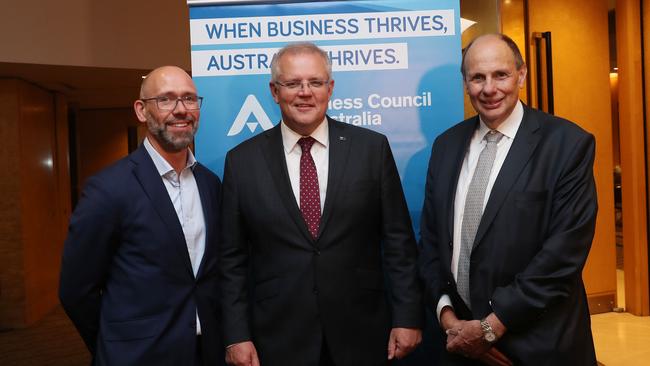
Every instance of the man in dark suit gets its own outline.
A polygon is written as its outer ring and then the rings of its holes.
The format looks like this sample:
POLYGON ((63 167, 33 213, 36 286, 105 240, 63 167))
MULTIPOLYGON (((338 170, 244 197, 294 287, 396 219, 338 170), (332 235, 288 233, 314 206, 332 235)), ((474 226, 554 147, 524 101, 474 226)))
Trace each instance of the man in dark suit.
POLYGON ((148 129, 145 140, 136 151, 89 179, 71 219, 62 262, 60 289, 61 302, 92 354, 94 365, 214 365, 223 362, 219 319, 217 256, 219 232, 220 182, 216 176, 195 160, 189 146, 198 127, 201 102, 192 79, 180 68, 168 66, 153 70, 142 83, 140 98, 133 104, 137 117, 148 129))
POLYGON ((311 43, 288 45, 278 52, 272 63, 271 93, 281 109, 282 121, 275 127, 242 143, 226 155, 223 196, 224 238, 222 243, 220 268, 223 278, 224 339, 227 346, 227 362, 236 365, 279 365, 284 366, 335 365, 339 366, 384 365, 391 359, 404 357, 420 342, 422 310, 420 291, 417 280, 416 245, 398 173, 386 137, 375 132, 335 121, 326 116, 327 105, 334 87, 328 55, 311 43))
POLYGON ((581 274, 593 238, 597 208, 596 194, 592 170, 595 144, 593 136, 571 122, 526 107, 518 99, 518 92, 523 86, 527 70, 516 44, 505 35, 480 36, 468 46, 463 54, 462 69, 465 88, 478 115, 460 123, 440 135, 434 143, 428 171, 421 229, 422 239, 421 271, 426 283, 426 302, 437 311, 442 329, 447 333, 446 361, 450 364, 473 364, 477 363, 531 365, 592 365, 596 363, 585 291, 581 274))

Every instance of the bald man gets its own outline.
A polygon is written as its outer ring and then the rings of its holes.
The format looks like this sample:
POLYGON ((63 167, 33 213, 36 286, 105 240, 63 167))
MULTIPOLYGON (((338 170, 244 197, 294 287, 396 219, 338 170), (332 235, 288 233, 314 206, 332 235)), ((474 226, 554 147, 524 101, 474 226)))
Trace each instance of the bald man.
POLYGON ((60 299, 66 312, 77 328, 92 355, 94 365, 218 365, 224 359, 218 321, 219 288, 217 280, 216 259, 221 183, 218 177, 196 161, 189 147, 198 128, 201 102, 192 79, 181 68, 166 66, 152 71, 143 81, 139 99, 134 102, 134 109, 139 121, 147 126, 147 132, 143 144, 133 153, 88 179, 80 200, 72 216, 64 249, 61 272, 60 299))

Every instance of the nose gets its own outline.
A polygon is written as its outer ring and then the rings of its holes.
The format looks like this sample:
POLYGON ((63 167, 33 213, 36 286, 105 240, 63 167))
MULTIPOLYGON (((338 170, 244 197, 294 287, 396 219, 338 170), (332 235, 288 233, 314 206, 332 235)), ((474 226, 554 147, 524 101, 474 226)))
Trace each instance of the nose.
POLYGON ((304 81, 301 84, 299 90, 298 88, 298 93, 299 95, 308 96, 312 94, 312 90, 308 82, 304 81))
POLYGON ((176 100, 176 103, 173 110, 171 111, 175 114, 183 114, 187 113, 187 109, 184 103, 180 98, 176 100))
POLYGON ((495 80, 491 78, 487 78, 485 81, 483 88, 483 93, 488 94, 492 94, 496 92, 497 88, 496 82, 495 80))

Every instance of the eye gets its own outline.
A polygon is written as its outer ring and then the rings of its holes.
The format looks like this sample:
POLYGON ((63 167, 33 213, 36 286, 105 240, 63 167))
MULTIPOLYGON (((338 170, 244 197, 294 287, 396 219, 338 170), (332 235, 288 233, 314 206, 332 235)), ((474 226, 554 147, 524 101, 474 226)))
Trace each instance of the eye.
POLYGON ((166 96, 160 96, 162 97, 158 97, 157 100, 162 103, 166 103, 170 101, 170 98, 166 96))
POLYGON ((309 83, 310 86, 313 87, 318 88, 322 87, 325 83, 325 81, 321 80, 310 80, 309 83))
POLYGON ((294 89, 300 87, 301 83, 302 82, 297 81, 293 80, 295 81, 289 81, 284 83, 284 86, 290 89, 294 89))
POLYGON ((511 75, 509 74, 504 72, 500 72, 496 74, 495 77, 498 80, 502 80, 506 79, 511 75))
POLYGON ((196 102, 198 99, 198 97, 193 95, 190 95, 182 97, 182 100, 185 101, 192 102, 196 102))

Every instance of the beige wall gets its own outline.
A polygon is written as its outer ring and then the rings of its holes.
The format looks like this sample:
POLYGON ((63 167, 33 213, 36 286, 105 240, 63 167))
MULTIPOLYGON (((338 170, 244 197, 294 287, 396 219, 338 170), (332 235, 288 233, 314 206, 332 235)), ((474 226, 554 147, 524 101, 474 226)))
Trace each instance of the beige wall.
POLYGON ((552 34, 555 114, 575 122, 594 135, 596 139, 596 159, 594 169, 598 194, 599 211, 595 238, 587 264, 583 274, 588 295, 595 298, 606 295, 615 295, 616 289, 615 262, 615 242, 613 184, 613 164, 610 89, 609 84, 609 72, 607 6, 607 0, 529 0, 529 10, 530 32, 544 32, 549 30, 552 34))
POLYGON ((174 64, 190 70, 189 27, 189 12, 185 0, 122 0, 102 1, 90 0, 32 1, 0 0, 0 43, 2 47, 0 62, 144 69, 150 69, 163 64, 174 64))

